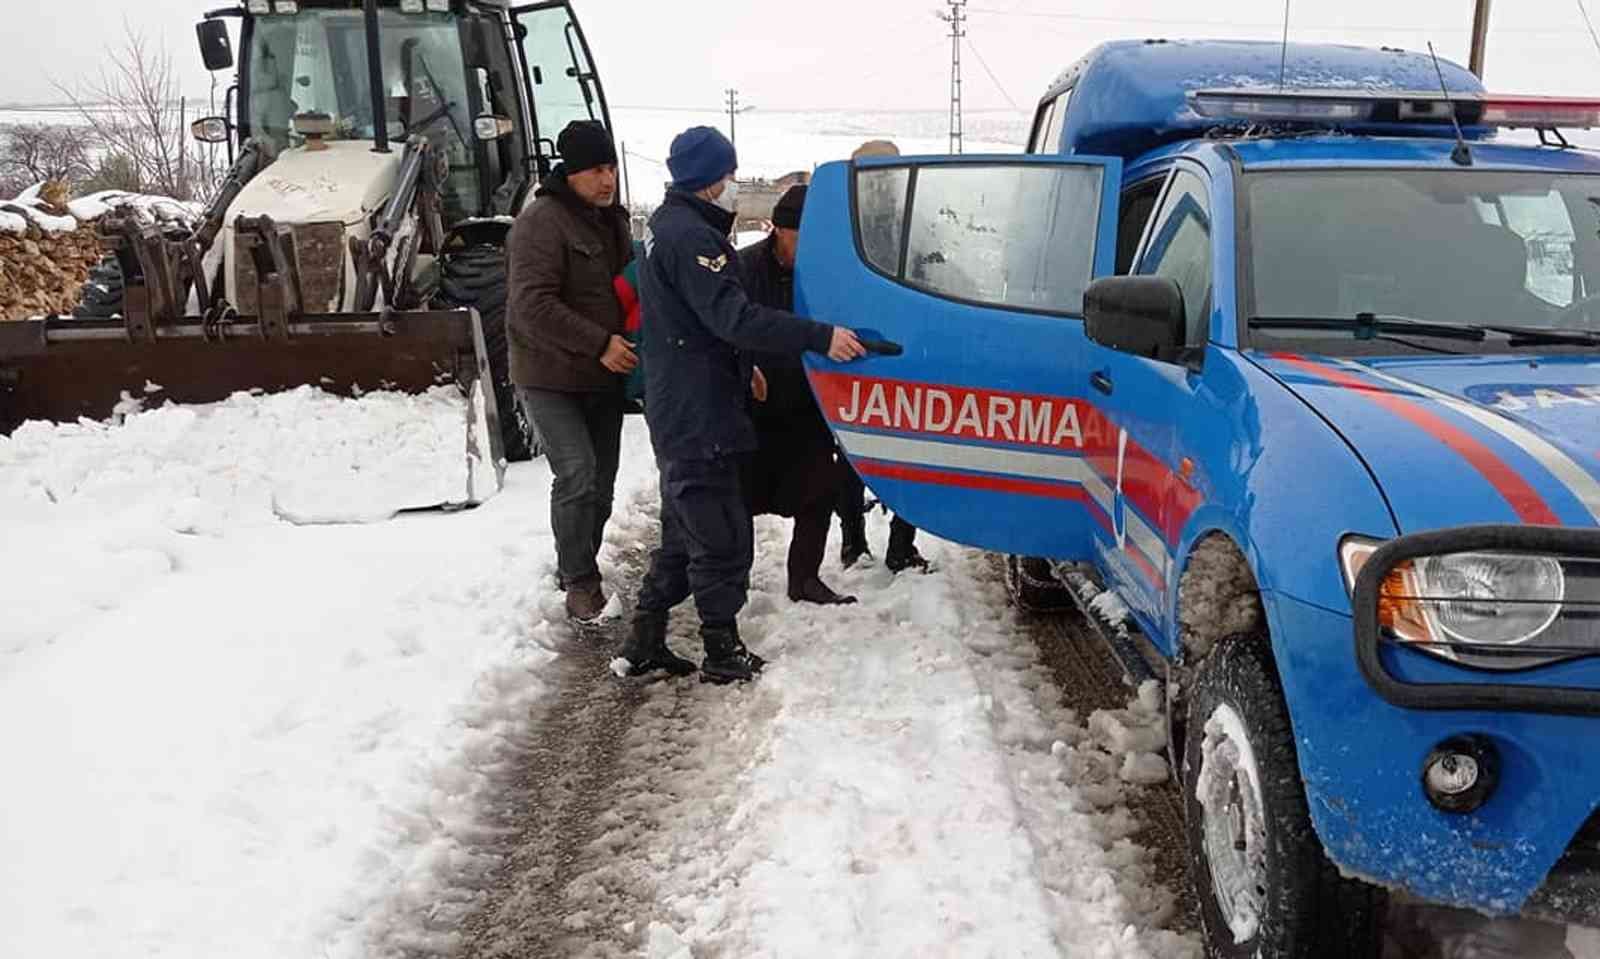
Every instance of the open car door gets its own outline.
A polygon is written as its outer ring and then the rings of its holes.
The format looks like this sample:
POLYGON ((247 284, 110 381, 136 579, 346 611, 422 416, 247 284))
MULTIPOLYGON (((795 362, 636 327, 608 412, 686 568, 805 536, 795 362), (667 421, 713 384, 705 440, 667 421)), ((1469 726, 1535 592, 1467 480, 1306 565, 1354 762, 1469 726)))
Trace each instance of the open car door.
POLYGON ((1118 435, 1083 395, 1089 353, 1082 322, 1082 294, 1092 279, 1113 272, 1121 161, 1110 157, 998 156, 876 158, 823 165, 810 186, 798 255, 796 294, 798 312, 898 346, 902 352, 841 365, 808 354, 808 371, 819 405, 852 465, 882 501, 913 524, 943 538, 1001 552, 1084 560, 1092 555, 1091 524, 1112 522, 1118 435))

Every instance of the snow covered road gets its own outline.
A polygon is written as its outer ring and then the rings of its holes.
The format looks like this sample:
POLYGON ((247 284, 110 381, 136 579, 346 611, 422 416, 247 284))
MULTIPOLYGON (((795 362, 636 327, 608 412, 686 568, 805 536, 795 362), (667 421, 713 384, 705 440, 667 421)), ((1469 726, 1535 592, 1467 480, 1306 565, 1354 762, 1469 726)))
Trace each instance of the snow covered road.
MULTIPOLYGON (((863 598, 844 610, 790 605, 781 593, 786 522, 762 520, 746 642, 773 661, 760 682, 739 689, 691 682, 623 686, 602 675, 607 643, 587 646, 559 621, 560 601, 550 582, 547 474, 541 462, 511 472, 506 492, 474 513, 425 515, 366 525, 295 527, 276 520, 274 492, 293 488, 306 508, 349 509, 348 468, 288 454, 281 443, 220 444, 207 433, 209 415, 162 409, 134 417, 109 439, 85 426, 0 439, 0 519, 9 531, 0 569, 0 955, 349 957, 399 954, 491 954, 520 941, 550 943, 548 955, 809 956, 1198 956, 1198 943, 1166 930, 1174 921, 1173 895, 1134 840, 1139 780, 1157 740, 1154 712, 1077 716, 1059 705, 1059 693, 1035 646, 1007 608, 989 559, 951 546, 927 544, 942 569, 931 576, 890 577, 882 568, 823 572, 834 584, 863 598), (571 778, 538 774, 565 761, 571 778)), ((636 574, 653 529, 653 469, 642 424, 630 419, 618 511, 603 563, 617 582, 636 574)), ((315 406, 321 439, 341 436, 344 450, 396 426, 359 404, 315 406)), ((697 656, 688 609, 675 621, 674 645, 697 656)), ((450 435, 449 407, 409 412, 450 435)), ((210 423, 223 433, 260 437, 269 427, 210 423)))

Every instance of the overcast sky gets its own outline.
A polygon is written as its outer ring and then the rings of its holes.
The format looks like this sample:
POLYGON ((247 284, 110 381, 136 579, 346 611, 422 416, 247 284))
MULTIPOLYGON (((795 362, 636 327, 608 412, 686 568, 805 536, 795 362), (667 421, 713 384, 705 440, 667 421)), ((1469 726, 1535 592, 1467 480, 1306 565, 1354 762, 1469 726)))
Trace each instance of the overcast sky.
MULTIPOLYGON (((759 109, 944 109, 947 104, 950 49, 946 25, 934 16, 944 4, 928 0, 575 0, 613 105, 703 107, 720 104, 725 87, 739 87, 745 102, 759 109)), ((1031 109, 1046 83, 1068 64, 1101 40, 1142 36, 1278 38, 1284 12, 1283 0, 970 0, 965 80, 967 109, 1031 109)), ((125 22, 164 44, 189 73, 185 89, 203 93, 208 82, 195 49, 193 23, 201 12, 228 0, 0 0, 8 27, 0 61, 0 104, 60 100, 51 81, 71 82, 98 69, 103 48, 119 42, 125 22)), ((1580 14, 1580 0, 1499 0, 1494 6, 1487 57, 1487 85, 1502 91, 1600 95, 1600 48, 1580 14)), ((1431 39, 1441 54, 1465 64, 1473 0, 1291 0, 1291 39, 1398 46, 1421 51, 1431 39)))

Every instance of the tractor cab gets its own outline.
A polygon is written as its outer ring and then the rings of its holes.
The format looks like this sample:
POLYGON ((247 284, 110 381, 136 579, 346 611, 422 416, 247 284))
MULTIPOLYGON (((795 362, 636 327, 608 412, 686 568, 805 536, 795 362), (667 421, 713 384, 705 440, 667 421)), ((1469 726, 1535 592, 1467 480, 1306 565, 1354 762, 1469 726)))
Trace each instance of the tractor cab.
POLYGON ((202 52, 212 70, 231 68, 225 18, 240 19, 237 80, 227 117, 213 119, 208 139, 224 131, 238 144, 254 136, 278 152, 344 142, 364 142, 381 155, 414 133, 424 134, 448 167, 439 192, 446 222, 515 212, 530 185, 560 162, 554 143, 560 130, 572 120, 597 120, 611 127, 604 95, 580 28, 568 2, 546 2, 517 7, 431 0, 374 3, 371 10, 342 3, 251 0, 244 7, 211 12, 198 28, 202 52))

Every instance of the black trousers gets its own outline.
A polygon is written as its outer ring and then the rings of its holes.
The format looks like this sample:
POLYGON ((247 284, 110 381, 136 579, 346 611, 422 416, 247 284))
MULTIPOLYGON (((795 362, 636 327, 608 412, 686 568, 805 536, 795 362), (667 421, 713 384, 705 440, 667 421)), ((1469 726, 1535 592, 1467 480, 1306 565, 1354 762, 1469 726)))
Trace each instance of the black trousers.
POLYGON ((588 585, 601 579, 596 559, 613 506, 614 487, 619 464, 624 401, 620 390, 603 392, 561 392, 518 387, 519 399, 537 428, 544 444, 545 455, 554 475, 551 493, 551 524, 556 541, 558 579, 563 588, 588 585))
POLYGON ((794 523, 787 559, 788 590, 792 593, 819 575, 836 501, 836 493, 843 471, 835 461, 831 443, 819 443, 813 435, 777 432, 762 435, 762 449, 745 461, 744 469, 747 504, 751 515, 774 514, 793 518, 794 523))
POLYGON ((732 625, 747 599, 753 554, 753 527, 742 489, 740 461, 734 457, 707 460, 660 460, 661 540, 641 587, 638 599, 638 612, 663 615, 693 594, 702 624, 710 626, 732 625))
MULTIPOLYGON (((842 522, 849 523, 852 517, 861 517, 865 511, 865 486, 841 455, 840 462, 843 467, 835 508, 842 522)), ((909 550, 915 542, 916 528, 897 515, 891 519, 890 549, 909 550)))

